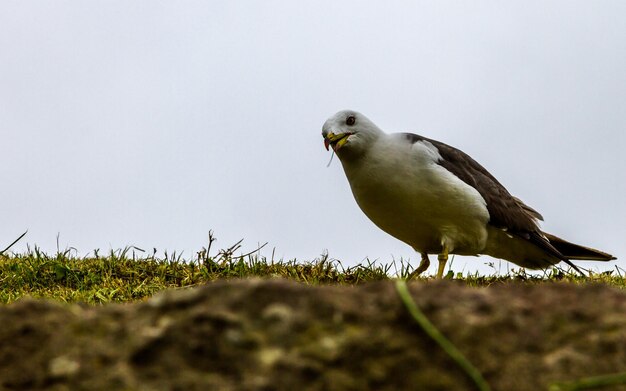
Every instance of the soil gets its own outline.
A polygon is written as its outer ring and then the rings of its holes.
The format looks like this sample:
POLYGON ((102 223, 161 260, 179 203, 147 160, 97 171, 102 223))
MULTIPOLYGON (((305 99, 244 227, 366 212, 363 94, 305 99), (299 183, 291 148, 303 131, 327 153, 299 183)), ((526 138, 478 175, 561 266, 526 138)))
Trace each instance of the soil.
MULTIPOLYGON (((145 302, 91 307, 28 299, 0 308, 0 390, 331 390, 473 390, 475 386, 448 356, 415 323, 400 300, 392 282, 371 283, 358 286, 310 286, 282 280, 226 280, 191 289, 164 292, 145 302)), ((550 383, 626 370, 626 292, 602 285, 532 284, 513 283, 473 289, 460 283, 440 281, 409 283, 413 298, 427 316, 481 372, 493 390, 546 390, 550 383)))

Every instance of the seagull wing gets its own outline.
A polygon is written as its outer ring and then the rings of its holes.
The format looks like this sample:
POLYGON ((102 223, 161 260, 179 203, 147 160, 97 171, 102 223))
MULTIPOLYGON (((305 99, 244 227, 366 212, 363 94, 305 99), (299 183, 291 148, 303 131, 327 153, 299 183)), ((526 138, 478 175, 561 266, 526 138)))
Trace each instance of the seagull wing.
POLYGON ((543 220, 542 216, 532 208, 526 205, 518 198, 510 194, 506 188, 491 174, 485 168, 464 152, 444 143, 406 132, 405 136, 413 142, 421 140, 428 141, 436 147, 441 157, 438 163, 467 184, 476 189, 486 202, 486 206, 490 216, 489 224, 529 241, 560 259, 566 259, 545 237, 537 224, 537 220, 543 220))
POLYGON ((532 213, 533 209, 525 205, 518 199, 510 194, 502 184, 481 165, 465 153, 446 144, 433 140, 429 140, 439 151, 442 158, 438 163, 463 181, 477 190, 485 200, 490 216, 490 224, 500 228, 505 228, 514 232, 534 231, 538 229, 535 213, 532 213))

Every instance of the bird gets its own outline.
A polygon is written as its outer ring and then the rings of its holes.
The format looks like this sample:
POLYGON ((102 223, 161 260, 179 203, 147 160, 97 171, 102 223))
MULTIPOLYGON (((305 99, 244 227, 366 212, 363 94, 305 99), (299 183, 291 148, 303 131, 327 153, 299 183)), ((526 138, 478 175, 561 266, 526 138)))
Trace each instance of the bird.
POLYGON ((357 204, 367 217, 382 230, 412 247, 422 257, 419 265, 410 276, 418 276, 430 266, 429 254, 437 254, 438 263, 437 278, 442 278, 446 263, 450 254, 473 256, 486 255, 509 261, 527 269, 542 269, 564 262, 582 274, 571 260, 609 261, 617 258, 609 254, 592 248, 575 244, 541 230, 538 223, 544 219, 542 215, 513 195, 486 169, 466 153, 442 142, 411 133, 386 133, 364 115, 354 110, 341 110, 324 122, 322 129, 322 136, 326 150, 332 149, 340 161, 357 204))

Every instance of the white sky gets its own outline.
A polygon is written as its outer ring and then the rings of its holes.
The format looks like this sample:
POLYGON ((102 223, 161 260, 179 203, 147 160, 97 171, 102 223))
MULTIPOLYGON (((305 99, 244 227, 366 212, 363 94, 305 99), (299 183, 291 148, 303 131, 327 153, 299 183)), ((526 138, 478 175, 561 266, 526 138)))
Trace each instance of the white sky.
MULTIPOLYGON (((326 169, 330 154, 324 150, 320 132, 324 120, 342 108, 359 110, 387 131, 411 131, 462 148, 492 172, 509 190, 545 215, 544 229, 572 241, 608 251, 623 259, 611 263, 594 265, 599 271, 626 266, 626 154, 626 1, 436 1, 367 3, 360 1, 121 1, 0 1, 0 181, 0 248, 28 229, 28 237, 14 249, 21 252, 29 243, 54 253, 59 233, 61 248, 76 247, 80 254, 129 246, 181 252, 188 257, 205 245, 209 229, 214 230, 222 248, 244 237, 244 250, 253 250, 258 243, 270 242, 263 255, 311 261, 325 250, 348 266, 369 259, 409 259, 417 265, 419 257, 407 246, 379 230, 357 209, 338 159, 326 169)), ((475 270, 490 259, 455 258, 455 270, 475 270)))

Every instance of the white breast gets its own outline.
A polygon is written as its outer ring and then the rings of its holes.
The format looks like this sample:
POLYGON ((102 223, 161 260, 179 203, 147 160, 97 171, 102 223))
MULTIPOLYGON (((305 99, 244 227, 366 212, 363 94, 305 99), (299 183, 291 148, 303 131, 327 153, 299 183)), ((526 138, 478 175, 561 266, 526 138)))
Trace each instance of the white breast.
POLYGON ((441 158, 435 146, 425 140, 412 144, 396 135, 384 135, 372 145, 367 154, 355 161, 341 160, 354 196, 361 209, 374 223, 386 232, 412 246, 418 252, 439 253, 445 244, 450 253, 474 255, 483 250, 487 236, 486 226, 489 216, 484 200, 476 190, 436 163, 441 158))

